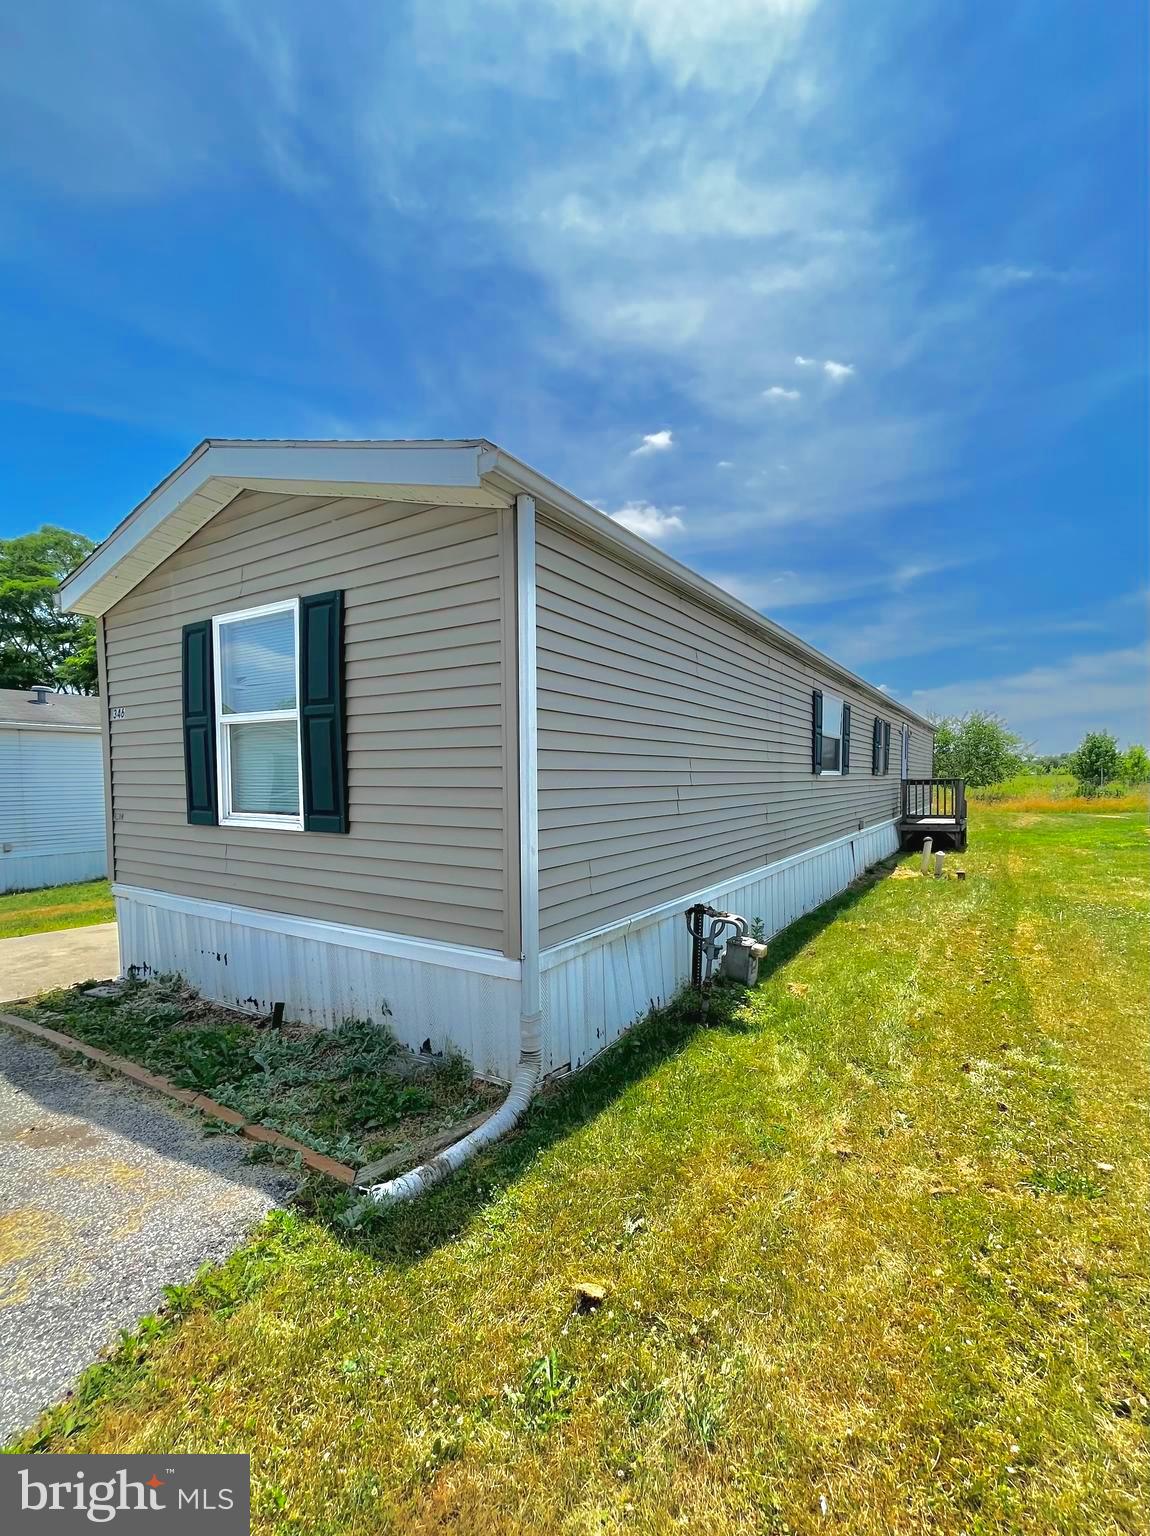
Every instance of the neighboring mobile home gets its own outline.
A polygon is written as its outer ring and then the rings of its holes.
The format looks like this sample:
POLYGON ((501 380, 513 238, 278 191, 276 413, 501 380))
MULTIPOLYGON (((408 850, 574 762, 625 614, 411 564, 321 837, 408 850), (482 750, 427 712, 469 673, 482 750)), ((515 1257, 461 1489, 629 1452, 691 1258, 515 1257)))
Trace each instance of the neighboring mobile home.
POLYGON ((107 874, 104 775, 100 736, 101 704, 97 698, 57 694, 46 686, 25 690, 0 689, 0 892, 26 890, 99 878, 107 874))
POLYGON ((487 441, 318 443, 206 441, 62 585, 63 607, 98 617, 111 793, 110 846, 123 966, 180 971, 214 1000, 329 1024, 345 1016, 387 1017, 398 1036, 416 1048, 459 1048, 481 1073, 507 1080, 529 1039, 545 1073, 578 1068, 685 980, 691 956, 683 909, 700 898, 762 920, 768 935, 846 886, 863 868, 896 850, 901 777, 931 773, 931 724, 487 441))

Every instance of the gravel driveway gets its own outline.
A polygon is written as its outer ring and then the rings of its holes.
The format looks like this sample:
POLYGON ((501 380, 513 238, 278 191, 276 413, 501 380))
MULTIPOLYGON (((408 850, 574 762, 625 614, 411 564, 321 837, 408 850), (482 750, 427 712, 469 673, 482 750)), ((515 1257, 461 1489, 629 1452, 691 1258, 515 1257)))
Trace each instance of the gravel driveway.
POLYGON ((229 1137, 204 1138, 199 1123, 126 1086, 69 1065, 52 1050, 23 1040, 0 1025, 0 1444, 33 1423, 41 1409, 60 1399, 78 1375, 118 1334, 160 1303, 164 1284, 187 1282, 204 1261, 225 1258, 264 1214, 288 1195, 296 1181, 270 1166, 245 1164, 247 1146, 229 1137))

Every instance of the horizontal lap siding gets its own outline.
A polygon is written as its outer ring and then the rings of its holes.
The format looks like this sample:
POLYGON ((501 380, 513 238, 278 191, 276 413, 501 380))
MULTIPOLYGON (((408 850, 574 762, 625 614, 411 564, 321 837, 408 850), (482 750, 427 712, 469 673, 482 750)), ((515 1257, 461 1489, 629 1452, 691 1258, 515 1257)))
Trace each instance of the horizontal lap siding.
MULTIPOLYGON (((544 947, 894 816, 899 806, 899 713, 892 706, 890 772, 876 777, 870 771, 875 702, 860 690, 838 684, 812 665, 544 521, 538 532, 539 775, 541 926, 544 947), (852 706, 851 772, 842 779, 816 778, 811 771, 811 693, 815 686, 844 697, 852 706)), ((930 738, 924 727, 912 724, 911 773, 929 772, 930 738)))
POLYGON ((106 873, 105 812, 100 736, 96 733, 73 732, 58 728, 41 730, 0 727, 0 891, 26 889, 96 878, 106 873))
POLYGON ((124 707, 125 717, 110 724, 116 878, 125 884, 484 948, 518 952, 511 926, 516 860, 509 852, 514 786, 507 770, 515 723, 504 711, 514 604, 510 513, 244 492, 112 609, 105 618, 109 705, 124 707), (351 830, 347 836, 189 826, 185 818, 179 641, 184 623, 332 587, 345 591, 346 688, 351 830))
POLYGON ((930 778, 933 774, 933 735, 920 728, 911 726, 909 778, 930 778))

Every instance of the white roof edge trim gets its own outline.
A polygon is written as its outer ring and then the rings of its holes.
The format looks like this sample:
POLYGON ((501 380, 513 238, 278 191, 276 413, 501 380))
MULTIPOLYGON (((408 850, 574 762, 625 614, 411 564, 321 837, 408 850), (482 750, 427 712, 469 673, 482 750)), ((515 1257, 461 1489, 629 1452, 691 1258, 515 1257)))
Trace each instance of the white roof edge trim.
POLYGON ((747 604, 655 546, 626 529, 616 521, 502 450, 496 449, 483 457, 488 473, 501 475, 525 492, 587 527, 606 541, 628 551, 639 562, 701 599, 705 604, 774 639, 787 649, 834 678, 859 688, 871 698, 930 731, 936 729, 931 721, 747 604))
POLYGON ((479 459, 484 445, 478 442, 410 445, 395 443, 344 445, 333 443, 250 443, 210 440, 202 444, 136 508, 59 587, 58 602, 63 610, 101 614, 110 603, 84 602, 98 584, 141 547, 185 502, 214 483, 221 506, 251 480, 291 480, 385 486, 390 483, 480 490, 479 459))

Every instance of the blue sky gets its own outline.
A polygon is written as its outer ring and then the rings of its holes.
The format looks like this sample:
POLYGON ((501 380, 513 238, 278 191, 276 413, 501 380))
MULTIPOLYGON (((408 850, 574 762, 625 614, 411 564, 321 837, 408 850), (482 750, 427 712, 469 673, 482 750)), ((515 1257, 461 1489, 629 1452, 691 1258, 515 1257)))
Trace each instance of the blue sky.
POLYGON ((1094 725, 1147 738, 1146 40, 1141 3, 859 4, 821 0, 431 0, 425 3, 49 0, 7 20, 0 54, 1 536, 53 520, 101 537, 203 436, 489 436, 922 710, 998 709, 1041 750, 1064 750, 1094 725))

